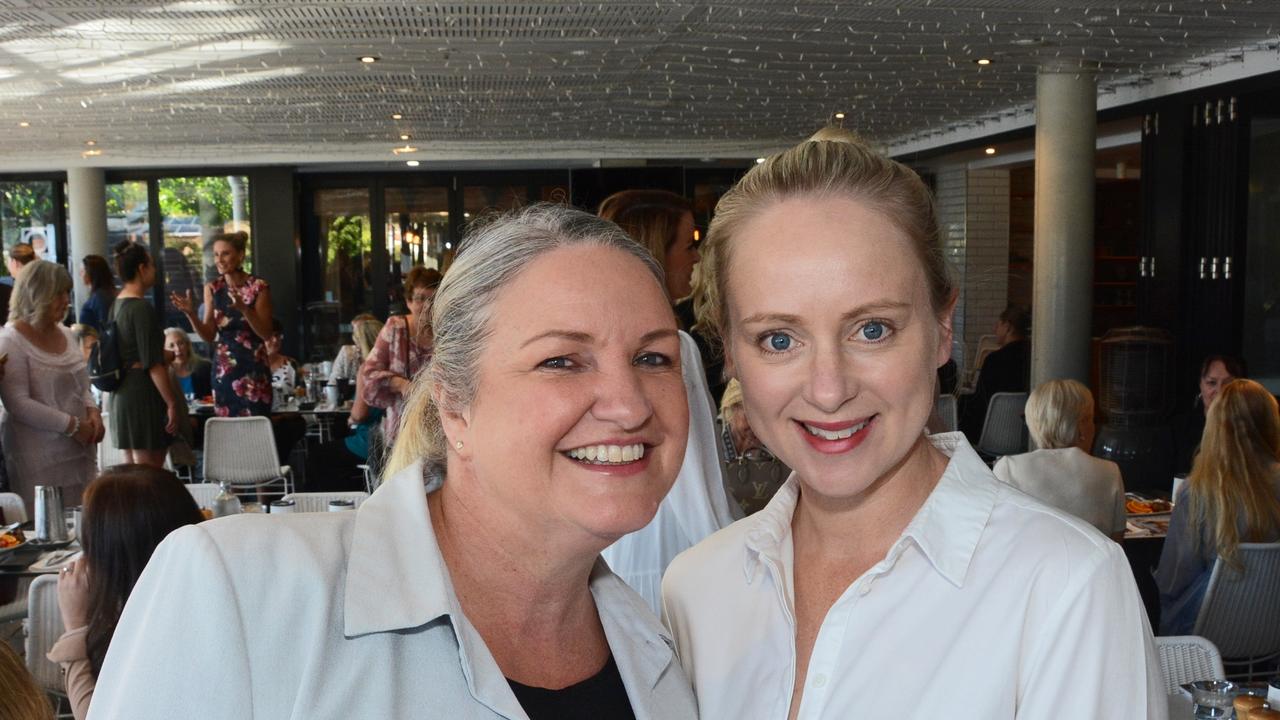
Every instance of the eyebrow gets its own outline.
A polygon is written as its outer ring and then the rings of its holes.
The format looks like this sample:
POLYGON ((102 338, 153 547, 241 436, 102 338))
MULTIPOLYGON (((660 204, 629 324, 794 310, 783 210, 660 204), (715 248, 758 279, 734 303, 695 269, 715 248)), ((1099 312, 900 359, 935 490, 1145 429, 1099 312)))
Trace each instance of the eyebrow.
MULTIPOLYGON (((881 312, 908 309, 912 307, 911 303, 898 301, 884 300, 878 300, 858 306, 842 314, 842 320, 848 320, 874 312, 881 312)), ((804 319, 800 316, 791 314, 762 312, 751 315, 740 321, 742 325, 764 322, 770 322, 791 325, 801 324, 804 319)))
MULTIPOLYGON (((542 340, 552 338, 581 343, 590 343, 595 337, 589 333, 567 330, 553 329, 533 336, 519 346, 523 348, 542 340)), ((650 331, 640 338, 640 344, 644 345, 659 339, 677 336, 677 330, 670 328, 661 328, 650 331)))

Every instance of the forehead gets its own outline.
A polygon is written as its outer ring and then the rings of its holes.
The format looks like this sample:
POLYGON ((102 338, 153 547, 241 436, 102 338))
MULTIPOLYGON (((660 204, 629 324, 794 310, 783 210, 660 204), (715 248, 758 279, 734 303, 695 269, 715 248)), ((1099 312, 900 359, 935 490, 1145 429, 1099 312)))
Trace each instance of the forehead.
POLYGON ((845 307, 880 299, 927 305, 929 296, 924 271, 907 235, 882 212, 859 200, 846 197, 825 198, 793 198, 771 204, 744 222, 735 240, 727 279, 731 303, 736 310, 777 302, 807 302, 845 307))
POLYGON ((642 334, 658 328, 675 326, 673 313, 656 279, 640 260, 618 249, 598 246, 575 246, 549 251, 531 262, 499 292, 491 310, 491 324, 494 340, 513 342, 553 329, 587 332, 596 337, 605 337, 631 331, 642 334))
POLYGON ((1219 379, 1231 377, 1231 373, 1226 368, 1224 363, 1219 360, 1215 360, 1209 367, 1205 375, 1206 378, 1219 379))

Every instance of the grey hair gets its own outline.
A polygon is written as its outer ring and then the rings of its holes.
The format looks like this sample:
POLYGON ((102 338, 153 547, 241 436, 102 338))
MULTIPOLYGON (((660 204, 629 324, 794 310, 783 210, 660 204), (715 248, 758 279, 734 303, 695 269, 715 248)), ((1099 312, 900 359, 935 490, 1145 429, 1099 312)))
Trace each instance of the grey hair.
POLYGON ((500 292, 538 257, 562 247, 587 246, 614 248, 633 256, 665 288, 664 274, 654 257, 614 223, 564 205, 538 203, 519 210, 484 218, 472 224, 456 258, 435 294, 430 317, 434 335, 431 361, 415 377, 402 414, 400 430, 384 473, 386 479, 420 459, 441 467, 447 458, 447 446, 433 392, 438 388, 444 411, 459 412, 472 402, 478 389, 478 366, 491 331, 492 307, 500 292))
POLYGON ((1025 409, 1025 420, 1033 440, 1040 449, 1061 449, 1075 446, 1080 436, 1079 426, 1086 413, 1092 413, 1094 401, 1091 393, 1085 385, 1071 378, 1048 381, 1036 387, 1029 396, 1025 409))
MULTIPOLYGON (((71 291, 73 285, 70 275, 61 265, 46 260, 35 260, 22 268, 17 274, 11 298, 9 318, 16 321, 24 321, 31 324, 39 322, 57 296, 71 291)), ((55 318, 55 322, 63 319, 55 318)))

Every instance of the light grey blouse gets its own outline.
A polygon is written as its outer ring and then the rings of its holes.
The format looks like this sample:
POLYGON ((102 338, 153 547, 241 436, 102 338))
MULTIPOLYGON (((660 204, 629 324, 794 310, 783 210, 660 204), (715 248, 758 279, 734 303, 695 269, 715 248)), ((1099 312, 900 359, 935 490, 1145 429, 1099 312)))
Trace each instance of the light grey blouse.
MULTIPOLYGON (((500 669, 460 606, 429 520, 421 464, 414 464, 388 481, 355 512, 269 516, 241 515, 181 528, 160 545, 129 599, 101 671, 89 719, 167 719, 183 715, 226 720, 353 718, 527 719, 500 669)), ((675 657, 670 636, 637 595, 598 560, 590 581, 600 618, 637 719, 674 720, 697 717, 694 695, 675 657)))

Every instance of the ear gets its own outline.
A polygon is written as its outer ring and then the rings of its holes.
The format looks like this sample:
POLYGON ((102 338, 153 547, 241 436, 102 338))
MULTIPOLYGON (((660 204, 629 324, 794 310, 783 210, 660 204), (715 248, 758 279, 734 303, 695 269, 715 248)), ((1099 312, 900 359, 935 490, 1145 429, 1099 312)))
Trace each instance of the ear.
POLYGON ((958 290, 953 290, 944 308, 938 315, 938 324, 939 330, 935 361, 935 367, 941 367, 950 359, 952 351, 953 333, 953 317, 958 298, 958 290))
POLYGON ((442 428, 448 444, 447 452, 462 457, 466 457, 471 453, 470 432, 470 417, 469 408, 458 410, 450 409, 450 404, 446 402, 445 395, 439 384, 432 387, 432 400, 438 411, 442 428), (463 446, 460 450, 457 446, 457 442, 462 442, 463 446))

